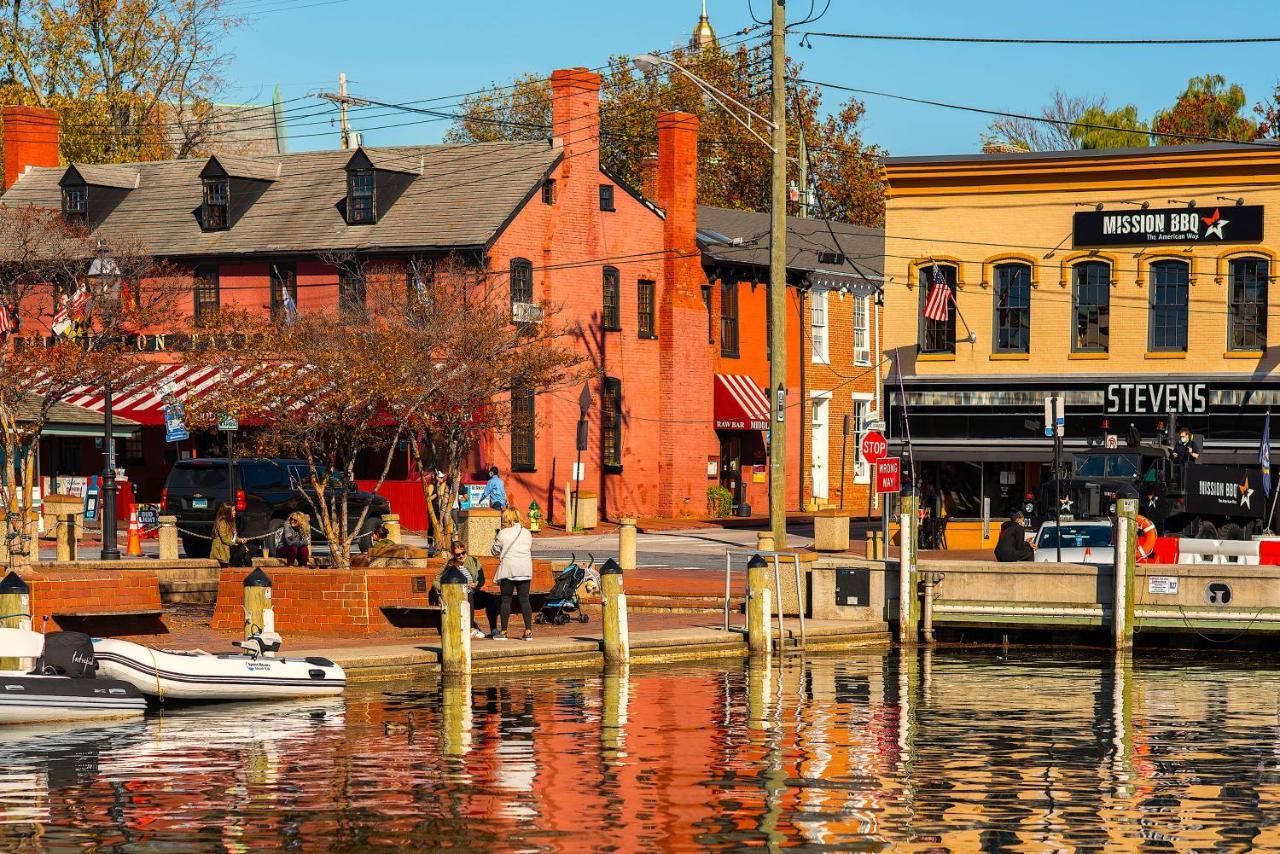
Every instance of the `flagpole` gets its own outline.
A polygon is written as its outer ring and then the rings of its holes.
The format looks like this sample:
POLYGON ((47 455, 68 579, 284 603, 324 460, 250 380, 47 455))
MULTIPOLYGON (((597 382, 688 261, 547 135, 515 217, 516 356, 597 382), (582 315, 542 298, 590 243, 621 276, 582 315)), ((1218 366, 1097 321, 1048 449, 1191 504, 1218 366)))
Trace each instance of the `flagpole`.
MULTIPOLYGON (((1267 481, 1270 482, 1270 459, 1271 455, 1270 444, 1270 432, 1269 428, 1271 411, 1269 407, 1265 416, 1264 429, 1266 463, 1267 481)), ((1280 489, 1272 489, 1272 498, 1269 512, 1266 518, 1264 532, 1272 533, 1272 522, 1275 513, 1277 498, 1280 498, 1280 489)), ((1260 464, 1261 466, 1262 449, 1260 449, 1260 464)))

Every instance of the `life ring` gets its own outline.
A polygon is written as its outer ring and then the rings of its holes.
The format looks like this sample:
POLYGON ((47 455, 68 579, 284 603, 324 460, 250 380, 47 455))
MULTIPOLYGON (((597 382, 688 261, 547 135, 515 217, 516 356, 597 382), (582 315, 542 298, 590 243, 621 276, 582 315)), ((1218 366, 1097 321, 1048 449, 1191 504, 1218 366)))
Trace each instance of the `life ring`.
POLYGON ((1154 554, 1157 538, 1157 531, 1154 524, 1144 516, 1138 515, 1135 520, 1137 532, 1135 539, 1136 554, 1139 559, 1145 559, 1150 557, 1154 554))

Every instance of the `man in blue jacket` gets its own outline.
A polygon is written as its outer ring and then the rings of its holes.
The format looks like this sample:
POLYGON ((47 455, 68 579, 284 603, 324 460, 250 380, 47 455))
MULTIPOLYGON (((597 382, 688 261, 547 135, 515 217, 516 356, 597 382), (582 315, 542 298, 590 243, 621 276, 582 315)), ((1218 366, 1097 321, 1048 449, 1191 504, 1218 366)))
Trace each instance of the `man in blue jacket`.
POLYGON ((497 467, 491 466, 488 470, 489 478, 484 489, 479 498, 478 503, 482 505, 487 497, 491 509, 502 510, 507 506, 507 499, 504 482, 499 475, 497 467))

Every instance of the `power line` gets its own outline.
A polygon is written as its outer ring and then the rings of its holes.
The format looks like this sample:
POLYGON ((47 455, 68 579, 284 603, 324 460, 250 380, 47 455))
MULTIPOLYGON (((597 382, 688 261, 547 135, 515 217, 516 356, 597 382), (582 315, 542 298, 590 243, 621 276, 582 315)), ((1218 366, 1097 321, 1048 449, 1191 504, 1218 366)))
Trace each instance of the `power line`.
POLYGON ((822 32, 808 31, 802 34, 802 45, 809 39, 817 37, 828 38, 881 41, 899 41, 933 43, 1048 45, 1097 46, 1151 46, 1280 43, 1280 37, 1165 38, 1111 39, 1037 38, 1013 37, 975 37, 822 32))
POLYGON ((997 116, 1085 129, 1116 131, 1154 137, 1275 149, 1277 143, 1250 141, 1240 141, 1227 138, 1139 129, 1105 124, 1075 121, 985 108, 914 97, 886 92, 806 79, 797 79, 800 83, 858 94, 881 97, 913 103, 992 116, 997 116))

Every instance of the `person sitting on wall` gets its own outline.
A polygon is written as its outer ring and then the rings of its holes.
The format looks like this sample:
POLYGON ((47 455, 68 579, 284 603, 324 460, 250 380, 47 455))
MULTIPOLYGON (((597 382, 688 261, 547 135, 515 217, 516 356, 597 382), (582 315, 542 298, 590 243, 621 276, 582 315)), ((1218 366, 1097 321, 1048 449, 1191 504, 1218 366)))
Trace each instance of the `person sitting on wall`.
POLYGON ((1026 540, 1027 530, 1025 526, 1025 514, 1019 510, 1015 510, 1010 519, 1002 524, 995 551, 995 556, 998 561, 1003 562, 1032 561, 1034 557, 1034 551, 1026 540))

